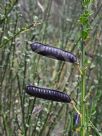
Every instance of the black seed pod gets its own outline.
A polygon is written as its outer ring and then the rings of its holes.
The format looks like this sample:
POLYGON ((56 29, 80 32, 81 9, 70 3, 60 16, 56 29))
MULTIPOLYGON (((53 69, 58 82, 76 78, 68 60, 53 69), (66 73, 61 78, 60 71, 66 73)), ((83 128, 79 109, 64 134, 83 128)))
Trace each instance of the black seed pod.
POLYGON ((44 88, 37 87, 35 86, 29 85, 27 86, 26 87, 26 93, 27 93, 32 96, 39 97, 37 98, 42 98, 48 100, 56 101, 61 102, 70 103, 71 101, 70 97, 65 93, 55 90, 44 88))
POLYGON ((75 113, 73 121, 74 125, 78 125, 80 121, 80 115, 77 113, 75 113))
POLYGON ((49 45, 45 45, 41 43, 35 42, 31 44, 31 49, 35 52, 41 55, 46 56, 50 58, 57 59, 57 60, 66 61, 72 63, 78 62, 77 61, 77 60, 76 56, 69 52, 63 50, 59 48, 56 48, 49 45))

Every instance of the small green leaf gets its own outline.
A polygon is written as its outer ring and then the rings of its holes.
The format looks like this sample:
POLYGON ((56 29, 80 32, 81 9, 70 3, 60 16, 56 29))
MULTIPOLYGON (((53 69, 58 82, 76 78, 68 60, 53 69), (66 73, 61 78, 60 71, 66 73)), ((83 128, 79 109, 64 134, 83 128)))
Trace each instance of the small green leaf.
POLYGON ((4 41, 5 40, 9 40, 7 36, 3 36, 4 41))
POLYGON ((9 31, 8 30, 8 35, 11 37, 13 37, 13 33, 9 31))
POLYGON ((85 40, 88 36, 88 32, 84 30, 82 32, 82 38, 85 40))

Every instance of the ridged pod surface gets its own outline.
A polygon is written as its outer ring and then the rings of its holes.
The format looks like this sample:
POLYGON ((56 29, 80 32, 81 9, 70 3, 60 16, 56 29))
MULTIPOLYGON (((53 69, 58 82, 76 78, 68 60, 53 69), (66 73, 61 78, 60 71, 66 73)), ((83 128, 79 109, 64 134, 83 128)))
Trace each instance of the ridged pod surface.
POLYGON ((48 100, 50 100, 60 102, 70 103, 71 102, 71 98, 65 93, 55 90, 46 88, 43 88, 31 85, 27 85, 29 86, 26 86, 26 93, 32 96, 45 99, 48 100))
POLYGON ((59 48, 56 48, 46 44, 44 44, 37 42, 33 42, 31 45, 31 49, 35 52, 41 55, 46 56, 50 58, 57 59, 57 60, 66 61, 72 63, 76 63, 77 61, 77 59, 75 55, 70 52, 65 51, 59 48))

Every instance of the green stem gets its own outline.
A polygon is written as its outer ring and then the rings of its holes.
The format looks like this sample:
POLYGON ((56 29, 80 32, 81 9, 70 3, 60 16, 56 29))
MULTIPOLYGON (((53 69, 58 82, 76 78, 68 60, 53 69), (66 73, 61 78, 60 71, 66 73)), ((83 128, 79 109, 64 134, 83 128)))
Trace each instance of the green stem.
MULTIPOLYGON (((81 76, 81 112, 82 116, 81 121, 81 136, 85 136, 85 101, 84 103, 85 95, 85 81, 86 83, 85 78, 86 74, 85 76, 85 72, 84 70, 81 76)), ((82 55, 81 66, 82 70, 84 68, 85 56, 85 52, 83 39, 82 38, 81 45, 81 49, 82 55)), ((82 29, 83 29, 83 28, 82 27, 82 29)))

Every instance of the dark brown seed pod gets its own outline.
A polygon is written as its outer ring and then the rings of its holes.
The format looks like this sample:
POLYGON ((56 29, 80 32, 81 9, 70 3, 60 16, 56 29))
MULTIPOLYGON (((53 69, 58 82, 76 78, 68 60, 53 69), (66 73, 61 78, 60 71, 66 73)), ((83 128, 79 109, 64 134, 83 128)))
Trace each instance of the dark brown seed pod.
POLYGON ((31 44, 31 49, 35 52, 41 55, 46 56, 50 58, 57 59, 57 60, 66 61, 72 63, 76 63, 77 61, 77 59, 75 55, 74 55, 70 52, 65 51, 59 48, 56 48, 46 44, 47 45, 37 42, 35 42, 31 44))
POLYGON ((65 93, 59 91, 46 88, 43 88, 31 85, 27 85, 29 86, 26 86, 26 93, 27 93, 32 96, 38 97, 39 98, 43 98, 43 99, 55 101, 60 102, 70 103, 71 102, 71 98, 65 93))

